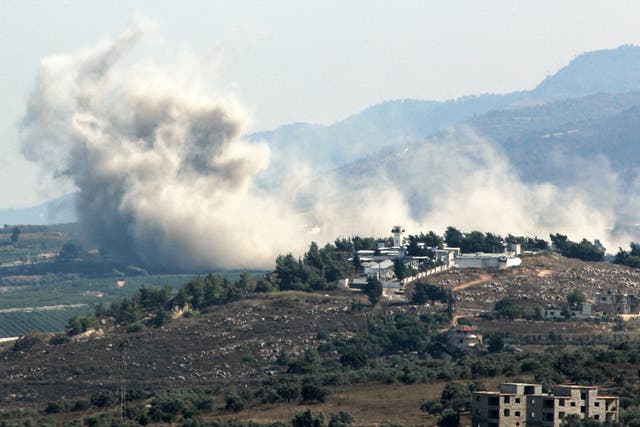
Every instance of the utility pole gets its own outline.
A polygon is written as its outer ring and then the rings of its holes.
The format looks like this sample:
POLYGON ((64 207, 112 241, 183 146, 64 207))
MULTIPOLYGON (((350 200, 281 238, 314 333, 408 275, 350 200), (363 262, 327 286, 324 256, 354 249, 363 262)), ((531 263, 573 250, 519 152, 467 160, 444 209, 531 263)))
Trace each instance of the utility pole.
POLYGON ((118 358, 117 381, 117 392, 119 407, 119 415, 122 421, 124 421, 126 416, 126 382, 124 354, 125 348, 128 343, 127 339, 120 342, 118 349, 118 358))

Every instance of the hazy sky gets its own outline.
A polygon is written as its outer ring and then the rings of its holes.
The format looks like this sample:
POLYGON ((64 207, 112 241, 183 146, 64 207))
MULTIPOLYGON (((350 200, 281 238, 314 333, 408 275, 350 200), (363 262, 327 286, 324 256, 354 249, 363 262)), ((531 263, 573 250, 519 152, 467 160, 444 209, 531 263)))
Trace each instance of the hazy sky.
POLYGON ((143 16, 158 23, 157 55, 188 50, 202 56, 215 56, 219 62, 217 75, 211 77, 222 92, 235 94, 253 117, 255 130, 267 129, 296 120, 328 124, 381 101, 396 98, 447 99, 469 94, 530 89, 582 52, 640 43, 640 2, 628 1, 426 1, 250 1, 49 1, 1 0, 0 9, 0 208, 27 206, 59 195, 68 190, 43 183, 35 167, 22 159, 19 151, 16 126, 34 83, 40 59, 47 55, 71 53, 88 48, 119 33, 136 16, 143 16))

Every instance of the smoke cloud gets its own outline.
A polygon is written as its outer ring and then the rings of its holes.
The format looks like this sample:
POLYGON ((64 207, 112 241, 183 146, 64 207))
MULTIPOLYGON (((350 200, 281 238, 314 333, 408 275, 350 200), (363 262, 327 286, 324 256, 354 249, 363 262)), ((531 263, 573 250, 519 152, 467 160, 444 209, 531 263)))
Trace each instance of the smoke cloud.
POLYGON ((60 181, 69 180, 78 188, 77 215, 87 235, 100 247, 152 266, 170 266, 188 269, 227 268, 270 268, 277 254, 289 252, 301 254, 311 239, 323 243, 353 234, 387 236, 392 225, 403 224, 412 234, 431 229, 441 232, 447 225, 479 230, 544 236, 550 232, 562 231, 577 237, 595 237, 612 226, 612 208, 596 204, 593 195, 578 188, 558 188, 550 184, 524 185, 506 159, 489 143, 463 127, 396 153, 397 163, 382 165, 357 173, 356 169, 320 175, 310 166, 314 159, 298 159, 284 175, 280 185, 266 189, 254 186, 254 178, 269 167, 270 151, 265 143, 251 143, 242 138, 249 128, 249 119, 232 97, 215 95, 207 83, 212 77, 205 64, 184 54, 175 64, 131 60, 128 55, 148 30, 143 26, 134 26, 113 41, 87 52, 45 58, 21 125, 23 154, 60 181))

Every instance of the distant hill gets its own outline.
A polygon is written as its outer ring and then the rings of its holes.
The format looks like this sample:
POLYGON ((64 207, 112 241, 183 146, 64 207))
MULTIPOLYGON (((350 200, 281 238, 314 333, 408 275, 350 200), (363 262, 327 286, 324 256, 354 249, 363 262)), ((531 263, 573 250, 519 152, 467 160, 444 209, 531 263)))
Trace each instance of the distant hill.
POLYGON ((566 66, 553 75, 547 78, 536 87, 533 92, 537 97, 549 99, 559 99, 582 96, 595 93, 617 93, 638 90, 640 86, 640 46, 624 45, 615 49, 594 51, 579 55, 566 66))
POLYGON ((293 161, 306 161, 317 170, 339 167, 376 152, 385 147, 395 147, 422 139, 453 125, 494 110, 505 110, 538 105, 559 100, 601 93, 621 93, 640 90, 640 46, 622 46, 616 49, 591 52, 578 56, 565 67, 543 81, 534 90, 501 94, 485 94, 441 102, 412 99, 389 101, 370 107, 330 126, 298 123, 283 126, 272 131, 256 133, 250 136, 250 140, 263 140, 269 143, 272 150, 272 165, 262 177, 263 183, 268 183, 281 176, 293 161))
POLYGON ((32 207, 16 209, 6 209, 0 210, 0 224, 16 225, 19 224, 44 225, 59 224, 73 222, 76 220, 75 209, 75 194, 68 194, 32 207))

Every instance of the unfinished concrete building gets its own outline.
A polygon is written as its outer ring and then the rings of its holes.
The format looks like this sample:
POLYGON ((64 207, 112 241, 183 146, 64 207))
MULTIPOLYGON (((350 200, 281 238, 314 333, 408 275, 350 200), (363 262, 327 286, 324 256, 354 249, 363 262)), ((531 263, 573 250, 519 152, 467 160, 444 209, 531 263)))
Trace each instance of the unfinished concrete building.
POLYGON ((507 383, 501 385, 499 392, 474 392, 472 396, 472 414, 474 427, 505 427, 534 426, 553 427, 560 426, 564 418, 573 414, 582 419, 591 418, 600 422, 608 420, 614 421, 618 420, 618 397, 610 396, 599 396, 597 387, 590 386, 559 385, 554 387, 551 394, 543 393, 541 384, 507 383))
POLYGON ((595 310, 599 312, 610 314, 640 314, 640 298, 634 295, 615 293, 609 289, 606 293, 600 293, 596 295, 595 302, 595 310))

